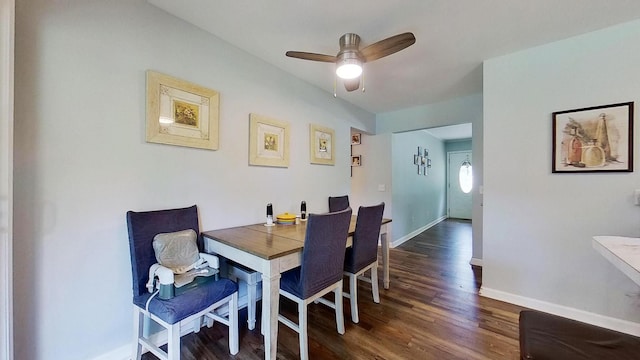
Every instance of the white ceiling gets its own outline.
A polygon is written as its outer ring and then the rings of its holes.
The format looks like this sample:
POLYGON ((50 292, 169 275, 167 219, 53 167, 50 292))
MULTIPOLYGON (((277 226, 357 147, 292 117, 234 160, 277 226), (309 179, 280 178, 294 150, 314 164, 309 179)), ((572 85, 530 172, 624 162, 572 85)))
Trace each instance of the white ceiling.
POLYGON ((338 39, 342 34, 350 32, 359 34, 362 39, 361 48, 390 36, 409 31, 416 35, 416 43, 410 47, 390 56, 365 64, 365 92, 357 91, 347 93, 339 82, 337 96, 373 113, 379 113, 438 102, 482 91, 482 62, 487 59, 640 18, 640 0, 351 0, 347 1, 325 0, 271 0, 267 1, 247 0, 148 0, 149 2, 290 73, 328 92, 333 92, 334 65, 285 57, 285 51, 292 50, 334 55, 339 51, 338 39))

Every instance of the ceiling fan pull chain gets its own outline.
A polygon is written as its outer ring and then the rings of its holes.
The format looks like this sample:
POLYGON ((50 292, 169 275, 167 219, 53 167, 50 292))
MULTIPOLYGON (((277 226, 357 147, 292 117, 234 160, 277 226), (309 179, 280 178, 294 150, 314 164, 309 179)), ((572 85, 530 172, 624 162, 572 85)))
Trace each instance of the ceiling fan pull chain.
POLYGON ((361 76, 362 84, 362 91, 364 94, 365 90, 365 81, 364 68, 361 76))

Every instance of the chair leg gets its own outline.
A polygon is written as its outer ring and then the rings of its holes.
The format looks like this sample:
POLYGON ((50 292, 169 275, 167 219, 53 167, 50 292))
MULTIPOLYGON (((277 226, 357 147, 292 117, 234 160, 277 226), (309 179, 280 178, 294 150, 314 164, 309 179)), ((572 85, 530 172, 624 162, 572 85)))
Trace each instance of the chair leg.
POLYGON ((371 269, 371 277, 370 275, 372 288, 373 298, 375 303, 380 303, 379 293, 378 282, 377 270, 378 266, 377 261, 376 262, 371 269))
POLYGON ((205 316, 205 323, 208 328, 211 328, 214 324, 214 319, 211 318, 207 316, 206 318, 205 316))
POLYGON ((142 346, 138 340, 143 336, 143 325, 144 317, 143 313, 139 310, 137 306, 133 305, 133 313, 134 339, 132 351, 132 360, 141 360, 142 350, 142 346))
POLYGON ((349 276, 350 288, 350 295, 349 293, 350 300, 351 314, 352 322, 357 323, 359 322, 358 308, 357 285, 357 275, 349 273, 348 278, 349 276))
POLYGON ((300 360, 308 360, 308 338, 307 329, 308 325, 307 310, 307 304, 303 301, 299 301, 298 303, 299 321, 298 321, 300 349, 300 360))
POLYGON ((199 333, 201 326, 202 328, 202 323, 203 317, 199 317, 193 321, 193 332, 195 333, 199 333))
POLYGON ((229 345, 231 355, 236 355, 239 351, 239 336, 238 303, 238 294, 236 291, 232 296, 231 300, 229 304, 229 345))
POLYGON ((167 350, 168 360, 180 360, 180 322, 178 322, 168 327, 167 332, 168 330, 168 339, 167 350))
MULTIPOLYGON (((343 334, 345 333, 344 319, 343 308, 343 296, 342 292, 343 282, 341 279, 336 289, 334 290, 335 294, 335 304, 336 320, 338 333, 343 334)), ((353 301, 353 297, 351 300, 353 301)))

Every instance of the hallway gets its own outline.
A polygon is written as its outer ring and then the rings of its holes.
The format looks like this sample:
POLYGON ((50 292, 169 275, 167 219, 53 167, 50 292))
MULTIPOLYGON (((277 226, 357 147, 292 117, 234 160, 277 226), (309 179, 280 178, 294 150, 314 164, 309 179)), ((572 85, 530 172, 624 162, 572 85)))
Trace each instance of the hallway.
MULTIPOLYGON (((469 266, 469 262, 472 256, 472 232, 471 221, 458 219, 446 219, 399 246, 393 250, 409 252, 425 256, 438 261, 431 261, 423 266, 424 275, 431 277, 437 277, 469 290, 477 292, 481 284, 482 268, 469 266)), ((401 263, 397 267, 393 265, 392 269, 403 268, 401 263)), ((393 261, 395 256, 391 256, 393 261)))

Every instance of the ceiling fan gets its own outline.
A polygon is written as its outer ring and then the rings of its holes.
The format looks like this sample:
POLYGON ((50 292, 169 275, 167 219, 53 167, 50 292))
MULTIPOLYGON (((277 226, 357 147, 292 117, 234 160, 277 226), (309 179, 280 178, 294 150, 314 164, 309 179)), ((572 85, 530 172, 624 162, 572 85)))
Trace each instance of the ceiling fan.
POLYGON ((296 51, 287 51, 285 56, 296 58, 315 61, 336 63, 336 75, 345 80, 344 84, 347 91, 353 91, 358 89, 360 85, 360 79, 362 72, 362 64, 373 61, 392 54, 404 49, 414 44, 416 40, 412 32, 406 32, 379 41, 359 50, 359 45, 361 39, 359 35, 352 33, 348 33, 341 36, 339 40, 340 49, 336 56, 330 55, 296 51))

